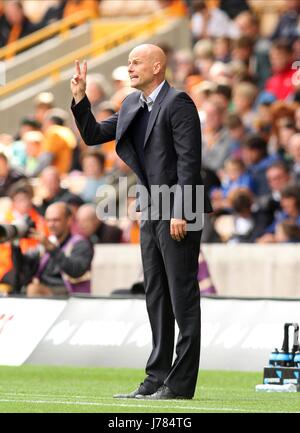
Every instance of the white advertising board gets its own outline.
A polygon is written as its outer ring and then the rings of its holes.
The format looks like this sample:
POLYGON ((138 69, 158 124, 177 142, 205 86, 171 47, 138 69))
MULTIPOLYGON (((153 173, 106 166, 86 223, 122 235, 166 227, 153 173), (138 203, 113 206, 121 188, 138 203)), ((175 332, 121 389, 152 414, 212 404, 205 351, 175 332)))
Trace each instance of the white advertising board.
MULTIPOLYGON (((144 299, 78 299, 74 298, 69 300, 63 312, 29 358, 27 363, 40 364, 123 367, 144 368, 151 349, 151 334, 144 299)), ((268 362, 269 353, 276 347, 281 348, 283 337, 283 325, 287 322, 300 322, 300 301, 230 299, 210 298, 203 298, 201 302, 202 318, 201 356, 200 367, 206 369, 260 371, 268 362)))
POLYGON ((16 298, 4 297, 0 299, 0 365, 6 365, 17 366, 23 364, 28 357, 61 313, 65 307, 67 301, 61 300, 39 299, 16 298))

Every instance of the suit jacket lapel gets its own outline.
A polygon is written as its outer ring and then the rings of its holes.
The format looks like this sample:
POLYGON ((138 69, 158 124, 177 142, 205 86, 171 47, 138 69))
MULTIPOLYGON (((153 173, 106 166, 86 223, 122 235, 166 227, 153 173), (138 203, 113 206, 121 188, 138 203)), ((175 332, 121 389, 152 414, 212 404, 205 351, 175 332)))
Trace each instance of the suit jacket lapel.
POLYGON ((121 119, 119 119, 123 121, 121 125, 119 125, 119 131, 116 137, 117 141, 122 137, 128 128, 130 124, 133 120, 134 118, 141 106, 140 99, 140 92, 139 92, 135 101, 133 101, 130 107, 127 111, 126 115, 123 115, 121 119))
POLYGON ((125 161, 128 166, 137 174, 140 179, 144 178, 143 177, 137 158, 135 151, 133 150, 132 143, 127 139, 123 136, 130 125, 141 106, 140 97, 140 92, 137 92, 130 104, 126 109, 122 116, 119 117, 119 124, 117 125, 116 142, 116 151, 120 158, 125 161))
POLYGON ((163 102, 164 98, 168 91, 170 87, 170 86, 166 80, 154 103, 151 111, 147 128, 145 136, 144 145, 145 148, 148 139, 154 126, 155 122, 156 119, 161 107, 161 103, 163 102))

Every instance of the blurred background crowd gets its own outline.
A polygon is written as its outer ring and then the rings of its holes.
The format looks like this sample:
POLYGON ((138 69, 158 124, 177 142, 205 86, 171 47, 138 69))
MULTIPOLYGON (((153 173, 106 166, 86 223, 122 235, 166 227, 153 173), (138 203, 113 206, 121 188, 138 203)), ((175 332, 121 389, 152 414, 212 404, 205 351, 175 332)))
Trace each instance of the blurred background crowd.
MULTIPOLYGON (((215 210, 207 219, 202 241, 209 243, 289 243, 300 242, 300 75, 298 62, 300 58, 300 0, 270 1, 272 8, 268 14, 261 13, 264 2, 257 0, 45 0, 0 1, 0 47, 5 46, 60 19, 65 18, 80 10, 87 9, 97 17, 123 15, 135 16, 171 6, 183 8, 189 20, 191 45, 189 50, 177 50, 164 43, 160 43, 168 58, 167 78, 172 85, 187 92, 196 104, 202 126, 202 146, 203 176, 215 210)), ((127 188, 135 184, 135 177, 131 171, 117 156, 113 142, 98 147, 88 148, 82 141, 70 113, 57 106, 54 95, 49 91, 36 94, 32 110, 16 121, 16 130, 14 135, 8 133, 2 123, 0 133, 0 223, 10 222, 29 214, 40 231, 48 231, 44 217, 48 206, 58 201, 67 203, 73 211, 72 232, 88 238, 91 243, 139 243, 139 223, 128 218, 122 217, 112 221, 101 221, 96 215, 96 206, 102 189, 108 184, 113 186, 117 197, 123 197, 119 177, 127 177, 127 188)), ((100 122, 118 111, 125 96, 131 92, 126 65, 121 65, 113 70, 111 78, 99 73, 88 75, 87 92, 95 116, 100 122)), ((12 266, 9 249, 4 243, 0 250, 0 280, 12 266)), ((23 252, 32 247, 36 241, 32 239, 22 245, 23 252)))

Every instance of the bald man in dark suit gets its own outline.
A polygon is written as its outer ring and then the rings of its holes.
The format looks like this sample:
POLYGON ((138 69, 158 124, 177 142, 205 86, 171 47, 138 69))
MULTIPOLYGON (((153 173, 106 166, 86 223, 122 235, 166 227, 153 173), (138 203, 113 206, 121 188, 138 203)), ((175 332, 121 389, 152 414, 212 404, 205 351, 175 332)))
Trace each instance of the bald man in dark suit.
POLYGON ((116 139, 116 150, 121 159, 125 161, 137 175, 138 182, 148 194, 150 198, 150 204, 141 203, 142 216, 141 227, 141 246, 145 285, 146 302, 153 338, 153 347, 146 366, 146 377, 137 389, 130 393, 116 395, 117 398, 137 398, 161 400, 168 399, 193 399, 198 374, 200 351, 200 303, 197 277, 199 252, 202 228, 192 229, 193 223, 192 213, 185 210, 189 206, 194 209, 198 199, 203 202, 201 213, 212 211, 207 195, 200 193, 196 186, 203 186, 201 175, 201 134, 199 117, 195 105, 186 93, 175 89, 165 80, 166 58, 162 50, 155 45, 145 44, 134 48, 129 54, 128 71, 132 87, 138 90, 126 97, 119 112, 102 122, 97 123, 91 113, 90 104, 85 94, 87 69, 86 61, 81 69, 78 60, 76 64, 76 70, 71 82, 73 97, 72 110, 78 127, 83 139, 87 145, 95 145, 116 139), (154 187, 163 185, 176 190, 171 199, 169 213, 167 217, 164 211, 154 209, 155 218, 149 218, 153 203, 154 187), (173 363, 174 337, 175 320, 180 330, 176 345, 176 358, 173 363), (190 186, 190 194, 185 194, 185 186, 190 186))

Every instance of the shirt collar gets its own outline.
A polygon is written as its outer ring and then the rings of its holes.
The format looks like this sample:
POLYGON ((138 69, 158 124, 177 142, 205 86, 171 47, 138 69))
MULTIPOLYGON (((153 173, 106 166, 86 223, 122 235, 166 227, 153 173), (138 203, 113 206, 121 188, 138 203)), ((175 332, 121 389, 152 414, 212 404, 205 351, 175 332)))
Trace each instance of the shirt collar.
POLYGON ((165 82, 165 79, 159 86, 155 88, 153 92, 147 97, 145 97, 143 93, 141 93, 140 100, 143 107, 144 107, 145 102, 146 103, 148 107, 148 110, 151 111, 153 105, 157 97, 165 82))

